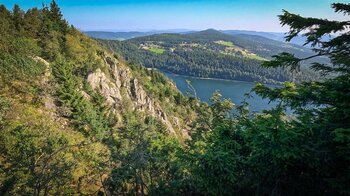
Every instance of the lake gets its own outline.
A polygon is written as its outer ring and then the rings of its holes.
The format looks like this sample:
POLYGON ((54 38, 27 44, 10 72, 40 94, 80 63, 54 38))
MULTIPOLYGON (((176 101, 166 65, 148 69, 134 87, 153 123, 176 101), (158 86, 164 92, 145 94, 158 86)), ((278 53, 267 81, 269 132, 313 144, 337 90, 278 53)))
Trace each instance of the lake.
MULTIPOLYGON (((178 88, 185 96, 187 92, 191 92, 185 80, 189 80, 196 91, 197 96, 200 100, 208 102, 213 93, 217 90, 221 93, 223 98, 231 99, 232 102, 238 105, 245 99, 245 94, 250 92, 253 87, 255 86, 255 82, 249 82, 228 80, 212 79, 198 78, 180 75, 172 74, 173 73, 161 72, 169 78, 173 80, 178 88)), ((249 105, 250 110, 256 112, 260 112, 265 109, 269 109, 277 105, 274 103, 269 103, 269 99, 263 99, 252 92, 252 98, 248 98, 247 101, 249 105)), ((267 85, 272 87, 274 85, 267 85)))

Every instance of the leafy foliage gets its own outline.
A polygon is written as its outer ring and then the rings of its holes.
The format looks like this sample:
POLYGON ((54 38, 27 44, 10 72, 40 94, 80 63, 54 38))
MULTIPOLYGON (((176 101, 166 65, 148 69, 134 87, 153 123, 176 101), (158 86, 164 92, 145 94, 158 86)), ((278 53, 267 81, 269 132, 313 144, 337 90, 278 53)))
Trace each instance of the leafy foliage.
MULTIPOLYGON (((325 74, 325 80, 300 83, 286 82, 279 88, 270 88, 258 83, 254 91, 263 97, 280 103, 277 107, 259 114, 250 113, 246 108, 246 103, 236 106, 229 100, 222 100, 219 92, 214 93, 210 104, 198 101, 196 97, 185 97, 177 91, 174 85, 161 74, 153 69, 145 69, 137 65, 129 65, 131 73, 151 96, 169 113, 183 116, 177 123, 192 123, 186 128, 190 138, 181 141, 176 134, 168 134, 162 120, 136 112, 131 99, 126 99, 119 108, 118 115, 108 107, 103 96, 89 85, 85 77, 97 68, 103 69, 100 57, 106 52, 94 41, 81 34, 64 20, 57 4, 53 1, 49 7, 28 9, 25 13, 17 6, 11 11, 0 5, 0 23, 2 27, 0 33, 0 195, 9 195, 201 195, 348 195, 350 176, 350 123, 349 30, 349 21, 340 22, 313 18, 305 18, 285 11, 280 17, 281 23, 292 27, 286 39, 291 39, 303 32, 316 54, 305 57, 284 53, 275 56, 262 64, 270 70, 281 67, 298 70, 302 62, 320 56, 328 56, 332 64, 313 63, 312 68, 325 74), (330 33, 338 34, 326 42, 320 38, 330 33)), ((332 4, 335 11, 349 15, 350 4, 332 4)), ((207 61, 201 54, 179 50, 180 54, 207 61)), ((117 42, 112 42, 127 51, 132 55, 135 46, 117 42)), ((194 34, 192 38, 202 42, 206 34, 194 34)), ((168 42, 185 41, 181 36, 168 42)), ((218 57, 215 53, 207 52, 208 57, 218 57)), ((215 36, 211 41, 226 40, 215 36)), ((162 62, 165 51, 157 57, 162 62)), ((242 64, 257 61, 244 59, 242 64)), ((180 65, 176 69, 187 69, 180 65)), ((165 40, 169 35, 162 35, 165 40)), ((221 60, 228 58, 219 56, 221 60)))
MULTIPOLYGON (((119 111, 113 110, 98 90, 91 88, 86 76, 97 69, 103 70, 108 78, 111 71, 104 61, 107 52, 94 41, 85 36, 65 21, 57 4, 53 1, 48 7, 30 9, 25 12, 16 5, 13 11, 9 11, 1 4, 0 9, 0 22, 2 26, 0 30, 0 159, 0 195, 55 195, 59 194, 70 195, 76 194, 81 195, 118 193, 139 192, 147 193, 160 191, 159 187, 170 189, 167 182, 177 172, 168 169, 176 159, 168 160, 168 154, 174 154, 181 146, 181 141, 174 135, 170 137, 162 123, 150 117, 146 118, 145 123, 139 120, 145 118, 145 114, 133 110, 133 103, 125 101, 119 111), (128 159, 139 155, 141 153, 148 157, 142 160, 128 159), (121 177, 113 178, 119 171, 123 171, 121 177), (129 165, 133 165, 137 170, 130 169, 129 165), (135 189, 130 182, 136 182, 135 189), (132 173, 132 178, 124 172, 132 173), (113 187, 116 182, 119 187, 113 187), (130 187, 125 190, 120 187, 130 187)), ((184 107, 186 99, 169 80, 156 71, 130 65, 127 71, 141 82, 144 90, 164 108, 169 115, 178 114, 189 117, 189 113, 184 107), (175 105, 174 93, 179 104, 175 105)))

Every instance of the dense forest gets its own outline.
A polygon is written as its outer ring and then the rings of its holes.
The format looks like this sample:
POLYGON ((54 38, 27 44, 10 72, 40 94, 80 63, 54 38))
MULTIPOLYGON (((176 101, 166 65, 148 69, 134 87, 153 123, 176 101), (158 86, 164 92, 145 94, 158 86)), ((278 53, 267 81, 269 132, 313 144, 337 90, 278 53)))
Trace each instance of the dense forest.
MULTIPOLYGON (((307 18, 285 11, 279 17, 282 25, 289 26, 288 40, 302 33, 314 48, 315 55, 308 57, 300 57, 284 52, 262 61, 261 70, 267 68, 271 70, 285 67, 298 72, 303 61, 324 56, 330 58, 332 64, 315 62, 309 65, 310 69, 322 73, 325 80, 296 83, 286 82, 280 87, 271 89, 260 83, 253 89, 258 95, 280 103, 275 108, 254 114, 247 109, 247 103, 236 104, 221 98, 219 91, 213 94, 210 104, 201 102, 194 96, 183 96, 169 80, 155 70, 148 70, 138 65, 126 63, 118 53, 111 53, 97 42, 87 37, 65 21, 56 2, 52 0, 51 5, 24 11, 16 4, 11 11, 0 5, 0 110, 0 195, 243 195, 350 195, 350 44, 349 21, 335 21, 313 18, 307 18), (334 34, 338 35, 327 41, 320 39, 325 35, 334 34), (293 115, 286 114, 287 109, 293 110, 293 115)), ((334 3, 331 8, 340 13, 350 16, 350 4, 334 3)))
MULTIPOLYGON (((183 75, 208 78, 232 79, 243 81, 257 81, 265 83, 280 83, 286 81, 290 81, 299 82, 319 79, 318 73, 310 72, 304 65, 301 72, 294 72, 287 68, 267 69, 260 66, 261 63, 271 58, 271 56, 281 52, 289 52, 294 54, 299 57, 304 57, 315 54, 311 50, 299 46, 276 41, 259 36, 239 34, 240 35, 228 35, 213 29, 185 34, 160 34, 134 38, 126 41, 106 40, 98 40, 107 48, 123 56, 129 63, 141 65, 150 68, 157 68, 161 70, 183 75)), ((327 58, 319 58, 318 61, 322 62, 326 62, 327 58)))

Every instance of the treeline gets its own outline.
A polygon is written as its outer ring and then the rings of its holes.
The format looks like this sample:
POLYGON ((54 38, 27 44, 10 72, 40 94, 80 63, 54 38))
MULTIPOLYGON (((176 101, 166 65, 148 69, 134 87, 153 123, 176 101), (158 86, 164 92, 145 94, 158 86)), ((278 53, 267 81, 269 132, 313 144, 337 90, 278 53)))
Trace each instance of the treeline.
MULTIPOLYGON (((169 112, 182 115, 177 121, 186 125, 187 138, 181 138, 169 133, 159 119, 135 111, 131 100, 124 101, 116 113, 112 112, 99 92, 93 90, 86 80, 86 74, 97 68, 108 70, 99 59, 106 51, 70 26, 63 30, 55 28, 65 23, 54 0, 49 8, 39 9, 39 18, 50 21, 50 34, 54 34, 59 44, 57 50, 47 48, 57 42, 53 39, 46 45, 40 46, 40 35, 26 35, 26 30, 16 30, 14 11, 2 11, 0 19, 2 24, 9 24, 9 29, 0 29, 1 35, 10 38, 1 42, 0 105, 0 195, 188 195, 349 195, 350 167, 350 110, 349 33, 341 31, 350 23, 309 19, 287 12, 280 16, 282 23, 291 26, 290 37, 306 30, 310 41, 320 46, 314 49, 318 56, 326 56, 332 59, 332 65, 316 63, 310 67, 325 74, 325 80, 300 83, 287 82, 279 88, 270 89, 259 83, 254 90, 258 95, 280 103, 276 108, 257 114, 249 112, 247 102, 236 106, 228 100, 222 100, 219 93, 214 94, 210 105, 199 101, 194 97, 183 97, 164 76, 153 70, 147 70, 137 65, 129 65, 130 70, 151 94, 169 112), (320 37, 335 32, 339 35, 326 42, 320 41, 320 37), (28 41, 38 48, 37 53, 31 53, 28 41), (36 55, 42 55, 50 64, 41 61, 36 55), (51 14, 59 16, 60 20, 49 19, 51 14), (46 105, 55 111, 47 114, 46 105), (286 114, 290 109, 294 112, 292 116, 286 114), (8 17, 1 17, 7 12, 8 17)), ((263 63, 263 67, 274 68, 284 66, 297 69, 302 59, 283 53, 263 63)), ((335 11, 349 14, 350 4, 332 4, 335 11)))
POLYGON ((4 5, 0 5, 0 133, 0 195, 34 195, 71 194, 78 191, 85 192, 86 183, 93 188, 96 181, 91 176, 102 171, 96 167, 108 159, 103 155, 108 154, 108 149, 100 142, 94 142, 102 139, 99 135, 106 134, 107 124, 100 108, 101 101, 91 102, 84 100, 77 88, 83 76, 94 69, 100 62, 96 56, 98 49, 94 42, 84 36, 62 18, 61 10, 53 0, 50 5, 40 9, 34 8, 23 11, 18 5, 14 5, 13 10, 7 10, 4 5), (50 104, 52 112, 45 110, 44 104, 50 104), (63 120, 60 116, 64 116, 68 120, 63 120), (56 109, 57 114, 52 116, 56 109), (85 45, 89 45, 89 51, 85 45))
MULTIPOLYGON (((49 5, 40 9, 34 8, 24 11, 16 4, 12 10, 7 10, 4 5, 0 5, 0 97, 0 195, 68 195, 79 194, 84 195, 141 192, 146 193, 145 187, 159 187, 158 183, 164 178, 163 172, 168 164, 167 151, 174 146, 180 146, 181 137, 170 135, 158 118, 148 116, 135 110, 133 100, 125 100, 115 113, 100 92, 92 89, 86 79, 88 74, 99 68, 109 73, 109 69, 104 62, 107 52, 94 41, 81 33, 65 21, 56 2, 52 1, 49 5)), ((152 98, 166 110, 167 114, 180 116, 190 121, 192 112, 185 106, 187 99, 162 74, 136 66, 129 66, 129 70, 139 81, 152 98)), ((178 118, 178 123, 182 123, 183 119, 178 118)))
POLYGON ((303 81, 310 81, 314 79, 318 79, 318 75, 306 69, 302 68, 303 72, 293 72, 287 68, 281 68, 273 69, 263 68, 259 65, 263 62, 257 59, 247 57, 238 52, 234 55, 230 54, 223 54, 225 47, 209 40, 185 39, 180 37, 177 41, 175 38, 179 37, 172 34, 156 35, 142 38, 138 38, 126 41, 103 40, 99 40, 105 47, 113 51, 122 55, 129 63, 141 65, 150 68, 156 68, 178 74, 199 77, 212 78, 229 79, 245 81, 257 81, 265 83, 280 83, 286 81, 302 82, 303 81), (157 54, 150 51, 138 48, 140 44, 145 44, 151 41, 157 40, 151 43, 159 44, 165 51, 161 54, 157 54), (202 47, 187 47, 182 45, 183 42, 189 45, 194 44, 198 44, 202 47))
MULTIPOLYGON (((158 34, 134 38, 126 41, 137 44, 147 42, 156 42, 161 43, 162 46, 169 47, 185 43, 197 43, 204 46, 211 48, 217 48, 224 49, 225 46, 212 43, 220 40, 230 42, 234 45, 248 50, 264 58, 271 59, 272 56, 282 52, 286 52, 294 54, 300 58, 306 57, 315 54, 308 48, 292 44, 269 39, 261 36, 244 34, 231 35, 223 33, 214 29, 208 29, 206 30, 192 33, 182 34, 172 34, 168 33, 162 34, 158 34)), ((315 58, 319 61, 323 61, 319 58, 315 58)))
MULTIPOLYGON (((95 54, 99 47, 94 47, 85 53, 84 49, 86 44, 93 43, 86 37, 81 35, 79 31, 72 26, 68 25, 67 21, 63 19, 61 11, 57 4, 53 1, 49 6, 44 5, 42 9, 35 8, 29 9, 26 11, 21 10, 16 3, 11 11, 7 10, 4 5, 0 5, 0 15, 1 13, 0 23, 2 27, 0 33, 0 39, 1 43, 0 48, 3 52, 0 54, 3 55, 1 67, 0 66, 1 71, 15 76, 21 73, 14 73, 14 70, 25 68, 22 66, 15 66, 10 68, 6 67, 12 64, 7 61, 21 61, 13 64, 14 65, 33 62, 33 57, 38 56, 50 62, 55 61, 59 59, 66 58, 70 60, 75 61, 75 65, 80 73, 85 75, 98 66, 99 62, 95 54)), ((30 68, 21 71, 30 71, 30 68)))

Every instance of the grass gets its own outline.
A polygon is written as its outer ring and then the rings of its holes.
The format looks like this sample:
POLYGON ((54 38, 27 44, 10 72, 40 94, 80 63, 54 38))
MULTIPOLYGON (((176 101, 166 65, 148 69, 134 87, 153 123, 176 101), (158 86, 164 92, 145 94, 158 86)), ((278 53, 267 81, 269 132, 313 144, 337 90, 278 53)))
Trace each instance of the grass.
POLYGON ((258 60, 262 61, 266 61, 268 59, 259 56, 256 54, 248 51, 244 49, 237 46, 233 45, 233 43, 228 41, 219 40, 214 42, 221 45, 227 46, 225 50, 224 54, 232 54, 236 55, 238 51, 242 56, 246 58, 258 60))
POLYGON ((148 50, 154 53, 159 54, 163 54, 165 50, 161 48, 149 48, 146 50, 148 50))
POLYGON ((228 41, 219 40, 217 41, 213 42, 221 45, 230 47, 234 46, 232 42, 228 41))
POLYGON ((244 55, 246 57, 252 59, 263 61, 267 61, 267 59, 259 56, 253 53, 248 54, 244 55))

